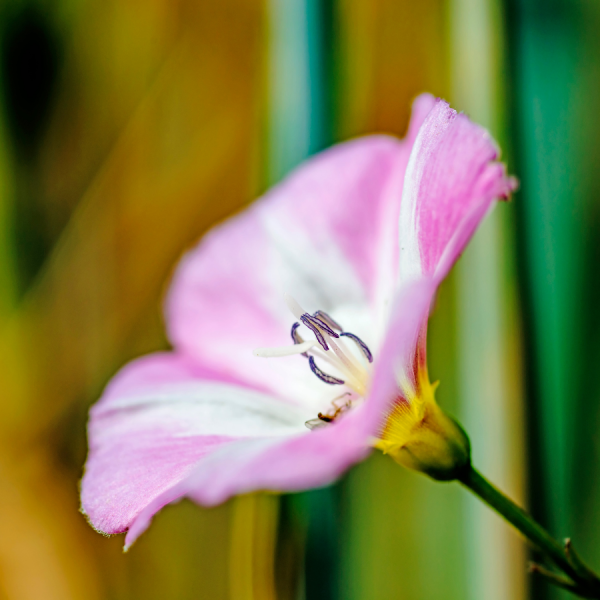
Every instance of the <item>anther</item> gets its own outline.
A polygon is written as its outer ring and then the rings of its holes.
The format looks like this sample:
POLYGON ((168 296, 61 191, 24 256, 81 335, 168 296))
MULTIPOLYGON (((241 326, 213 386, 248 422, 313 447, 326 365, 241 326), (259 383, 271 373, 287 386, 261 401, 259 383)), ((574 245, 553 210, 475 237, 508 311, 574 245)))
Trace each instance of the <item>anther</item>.
POLYGON ((309 319, 313 319, 310 315, 306 314, 301 317, 302 323, 308 327, 315 335, 319 343, 325 351, 328 351, 329 349, 324 337, 319 329, 320 328, 309 319))
MULTIPOLYGON (((291 332, 291 337, 295 345, 302 344, 304 343, 304 339, 302 338, 297 330, 300 326, 300 322, 296 322, 292 325, 291 332)), ((302 353, 302 356, 309 358, 307 353, 302 353)))
POLYGON ((331 385, 342 385, 346 382, 333 376, 329 375, 317 367, 313 356, 309 356, 309 364, 312 371, 319 379, 331 385))
POLYGON ((373 357, 371 352, 367 345, 357 336, 351 333, 343 332, 339 334, 342 336, 347 337, 354 341, 358 347, 362 352, 369 362, 369 363, 373 363, 373 357))
POLYGON ((308 320, 331 336, 331 337, 338 338, 339 336, 326 322, 317 317, 313 315, 306 314, 302 316, 308 320))
POLYGON ((333 422, 334 418, 335 417, 324 414, 321 412, 318 413, 318 418, 323 421, 328 423, 333 422))
POLYGON ((328 325, 332 329, 342 332, 343 328, 330 316, 323 311, 319 310, 313 314, 313 316, 328 325))

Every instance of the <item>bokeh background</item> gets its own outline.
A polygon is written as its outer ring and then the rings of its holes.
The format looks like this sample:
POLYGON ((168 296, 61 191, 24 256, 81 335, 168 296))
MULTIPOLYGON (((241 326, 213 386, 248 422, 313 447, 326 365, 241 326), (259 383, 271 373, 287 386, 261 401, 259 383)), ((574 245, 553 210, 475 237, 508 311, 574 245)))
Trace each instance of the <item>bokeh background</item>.
POLYGON ((207 511, 186 502, 165 509, 127 555, 122 553, 123 537, 106 539, 93 531, 78 510, 78 484, 86 454, 85 426, 88 409, 112 374, 128 359, 166 346, 160 302, 177 258, 213 224, 245 205, 307 156, 336 141, 371 132, 405 133, 411 100, 423 90, 443 97, 490 129, 501 145, 510 168, 521 179, 521 190, 487 220, 439 294, 430 332, 430 372, 441 381, 438 399, 471 433, 475 464, 559 536, 571 535, 583 556, 600 569, 600 196, 600 35, 600 3, 593 0, 19 0, 0 1, 0 598, 9 600, 308 599, 505 600, 565 598, 526 575, 527 550, 508 527, 455 484, 436 484, 375 454, 328 489, 282 497, 251 495, 207 511))

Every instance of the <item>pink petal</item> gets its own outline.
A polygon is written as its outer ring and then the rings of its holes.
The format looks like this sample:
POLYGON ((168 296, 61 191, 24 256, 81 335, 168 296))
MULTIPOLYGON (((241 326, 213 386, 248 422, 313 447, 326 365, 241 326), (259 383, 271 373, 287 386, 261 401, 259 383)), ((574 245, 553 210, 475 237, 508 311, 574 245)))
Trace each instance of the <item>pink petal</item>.
POLYGON ((293 492, 322 486, 332 482, 348 468, 365 457, 370 450, 365 433, 357 427, 358 423, 351 415, 345 421, 326 429, 302 434, 284 441, 264 439, 246 440, 231 444, 214 453, 198 463, 194 471, 177 485, 155 498, 140 514, 131 525, 125 540, 126 547, 130 546, 149 525, 153 516, 165 505, 177 501, 186 496, 205 506, 217 505, 234 495, 260 490, 283 491, 293 492))
POLYGON ((422 323, 426 320, 435 285, 431 279, 416 283, 403 290, 397 299, 389 332, 377 362, 370 396, 364 405, 330 427, 285 439, 259 439, 238 441, 221 447, 198 462, 194 470, 177 484, 152 500, 133 522, 126 538, 126 546, 131 545, 148 526, 154 514, 165 505, 186 496, 201 504, 208 506, 219 504, 231 496, 258 490, 294 491, 326 485, 337 478, 354 463, 363 459, 370 450, 370 440, 378 431, 397 391, 397 373, 411 364, 422 323))
POLYGON ((126 530, 144 507, 156 497, 182 480, 199 460, 221 446, 244 437, 270 436, 274 439, 307 432, 303 424, 315 414, 219 377, 206 369, 200 368, 173 354, 163 353, 142 358, 125 367, 113 380, 98 403, 91 410, 88 434, 90 450, 82 483, 82 509, 96 529, 106 533, 118 533, 126 530))
POLYGON ((439 283, 431 277, 424 277, 406 285, 399 290, 395 299, 385 341, 378 357, 368 402, 366 403, 362 417, 364 427, 372 434, 382 423, 382 415, 387 415, 391 405, 391 399, 395 399, 401 377, 407 377, 415 383, 413 370, 415 354, 419 346, 425 347, 427 322, 430 308, 439 283))
POLYGON ((420 124, 434 101, 431 96, 422 96, 415 102, 415 113, 406 142, 380 136, 366 137, 333 147, 308 161, 283 182, 244 212, 211 231, 197 247, 185 256, 176 273, 168 299, 166 313, 170 339, 176 348, 202 362, 258 386, 299 399, 318 393, 318 383, 297 358, 281 359, 275 369, 272 362, 253 358, 252 351, 255 347, 278 346, 290 343, 289 332, 294 319, 283 302, 284 293, 291 293, 308 311, 325 310, 349 329, 348 320, 360 315, 359 329, 352 331, 377 346, 376 332, 382 333, 383 304, 390 299, 397 270, 397 222, 402 183, 411 145, 420 124))
POLYGON ((406 281, 424 274, 434 275, 438 281, 445 276, 464 248, 477 226, 493 205, 495 199, 507 197, 516 188, 516 180, 507 176, 503 165, 497 162, 499 151, 495 143, 486 130, 474 124, 463 114, 456 113, 446 102, 439 100, 429 113, 416 139, 407 168, 400 217, 400 243, 401 247, 400 276, 406 281))

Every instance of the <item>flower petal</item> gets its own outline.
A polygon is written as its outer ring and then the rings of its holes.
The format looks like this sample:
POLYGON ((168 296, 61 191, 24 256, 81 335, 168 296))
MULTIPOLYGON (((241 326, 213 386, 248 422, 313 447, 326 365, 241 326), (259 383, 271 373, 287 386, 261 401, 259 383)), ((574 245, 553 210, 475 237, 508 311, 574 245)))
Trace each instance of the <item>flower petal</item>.
MULTIPOLYGON (((92 410, 89 429, 90 453, 82 486, 82 508, 96 528, 111 534, 129 529, 128 544, 143 531, 157 510, 184 495, 209 506, 236 494, 261 489, 293 491, 328 483, 369 452, 369 438, 377 432, 395 390, 397 370, 414 351, 418 332, 426 316, 435 285, 431 280, 402 288, 389 333, 379 355, 369 401, 334 425, 312 433, 304 429, 304 421, 315 416, 307 404, 293 403, 293 398, 317 397, 330 390, 310 375, 305 362, 294 358, 278 358, 277 368, 250 353, 255 345, 279 345, 289 334, 290 320, 281 301, 284 292, 295 294, 310 310, 323 309, 342 324, 345 316, 363 316, 391 295, 397 270, 398 201, 411 140, 419 126, 412 122, 408 142, 401 143, 387 138, 369 138, 341 146, 315 159, 250 210, 215 231, 181 263, 166 309, 172 337, 179 353, 149 356, 131 364, 118 375, 92 410), (263 393, 265 389, 277 390, 276 397, 263 393), (303 382, 298 369, 309 376, 303 382)), ((416 101, 415 110, 421 120, 434 100, 426 96, 416 101)), ((368 327, 356 329, 352 330, 374 347, 368 327)))
POLYGON ((370 450, 364 431, 358 427, 358 421, 350 416, 344 422, 283 440, 264 439, 244 440, 227 445, 199 462, 194 470, 178 484, 154 499, 133 522, 126 537, 126 547, 130 546, 148 526, 153 516, 165 505, 187 497, 204 506, 213 506, 221 503, 233 495, 262 490, 293 492, 328 485, 352 465, 366 457, 370 450))
POLYGON ((313 414, 254 390, 242 387, 231 381, 217 377, 209 371, 192 365, 176 355, 164 353, 142 358, 125 367, 109 385, 100 401, 91 410, 88 433, 90 450, 82 483, 82 509, 94 527, 107 534, 125 531, 143 508, 156 497, 182 480, 200 459, 226 444, 241 438, 279 439, 308 432, 303 424, 313 414))
POLYGON ((168 299, 166 313, 170 339, 176 348, 202 362, 252 383, 299 399, 318 394, 322 386, 298 358, 281 359, 276 370, 271 363, 252 356, 253 348, 277 346, 287 343, 293 319, 283 300, 284 293, 292 294, 308 311, 324 310, 343 325, 352 323, 352 331, 376 350, 384 330, 382 304, 389 302, 397 270, 397 235, 399 202, 405 170, 412 142, 420 124, 434 101, 429 95, 417 100, 408 138, 403 142, 384 136, 366 137, 333 147, 306 162, 281 184, 244 212, 211 231, 197 247, 185 256, 176 273, 168 299))
POLYGON ((506 198, 516 187, 516 180, 507 176, 503 165, 495 161, 500 152, 486 129, 474 124, 463 114, 458 114, 446 102, 439 100, 429 113, 416 139, 406 172, 400 215, 400 278, 405 281, 425 275, 434 275, 438 281, 443 278, 461 253, 476 227, 492 206, 495 199, 506 198))
POLYGON ((407 380, 413 387, 415 383, 415 358, 420 346, 425 344, 426 328, 430 308, 437 289, 438 282, 429 276, 413 281, 399 289, 393 304, 387 333, 376 362, 368 400, 357 414, 362 432, 370 437, 378 436, 398 396, 399 391, 407 380))
POLYGON ((126 538, 126 546, 130 545, 148 526, 154 514, 167 504, 186 496, 205 506, 217 505, 233 495, 259 490, 294 491, 326 485, 338 477, 353 464, 361 460, 369 453, 371 439, 378 434, 397 392, 397 373, 411 363, 421 325, 426 319, 435 287, 434 281, 430 280, 416 282, 402 291, 395 305, 393 321, 377 364, 370 396, 366 403, 331 426, 289 438, 244 440, 224 445, 208 456, 199 460, 195 468, 181 481, 152 500, 133 522, 126 538))

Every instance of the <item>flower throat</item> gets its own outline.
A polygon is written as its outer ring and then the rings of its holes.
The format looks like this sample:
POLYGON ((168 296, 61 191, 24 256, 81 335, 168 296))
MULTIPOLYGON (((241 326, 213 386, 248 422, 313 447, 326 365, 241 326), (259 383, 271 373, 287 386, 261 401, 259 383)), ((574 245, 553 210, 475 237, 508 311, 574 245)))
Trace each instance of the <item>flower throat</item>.
POLYGON ((261 348, 254 351, 254 356, 267 357, 286 356, 299 354, 308 359, 309 367, 315 376, 328 385, 344 385, 350 390, 333 400, 331 409, 325 414, 319 413, 318 418, 306 422, 306 426, 310 429, 327 425, 366 396, 371 376, 371 364, 374 358, 367 345, 355 334, 344 331, 342 326, 326 313, 320 310, 311 315, 300 306, 290 295, 286 295, 285 302, 298 321, 291 326, 291 337, 294 345, 275 348, 261 348), (301 325, 306 326, 314 335, 316 339, 305 341, 298 331, 301 325), (326 363, 335 368, 340 376, 329 374, 318 366, 315 359, 326 363), (359 351, 360 359, 351 351, 348 345, 349 340, 359 351))

